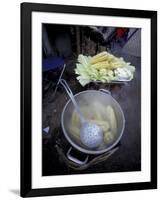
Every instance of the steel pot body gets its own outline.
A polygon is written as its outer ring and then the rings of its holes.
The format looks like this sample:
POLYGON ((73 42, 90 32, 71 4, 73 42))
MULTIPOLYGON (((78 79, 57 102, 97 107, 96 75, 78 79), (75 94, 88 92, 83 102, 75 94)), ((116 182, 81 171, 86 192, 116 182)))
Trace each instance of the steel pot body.
MULTIPOLYGON (((121 138, 123 134, 125 125, 125 121, 124 114, 121 107, 117 101, 112 97, 109 91, 102 89, 100 90, 88 90, 75 94, 74 96, 80 108, 85 105, 86 105, 88 109, 88 103, 96 101, 105 106, 105 107, 109 105, 113 108, 115 113, 117 125, 117 133, 112 143, 107 144, 95 149, 91 149, 83 145, 79 138, 74 137, 72 132, 70 128, 71 127, 71 123, 72 115, 74 111, 74 107, 70 99, 64 107, 61 117, 61 124, 63 131, 65 137, 72 146, 79 151, 84 153, 87 154, 91 154, 96 155, 104 153, 111 150, 111 149, 117 145, 121 138)), ((92 108, 96 111, 97 114, 97 106, 92 108)))

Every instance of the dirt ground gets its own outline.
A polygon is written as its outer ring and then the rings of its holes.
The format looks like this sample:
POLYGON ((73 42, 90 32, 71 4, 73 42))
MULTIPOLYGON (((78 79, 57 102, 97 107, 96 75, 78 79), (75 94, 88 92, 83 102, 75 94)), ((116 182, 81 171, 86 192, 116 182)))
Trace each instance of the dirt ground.
MULTIPOLYGON (((141 61, 139 57, 124 55, 125 60, 132 63, 136 68, 135 78, 131 82, 127 84, 120 85, 116 84, 112 85, 106 84, 90 84, 85 87, 81 87, 76 78, 73 72, 73 69, 75 65, 75 60, 71 59, 68 60, 66 70, 63 77, 66 79, 74 94, 87 89, 98 89, 102 88, 107 89, 111 91, 112 95, 118 102, 121 106, 123 110, 125 117, 126 123, 124 133, 120 143, 117 151, 111 156, 101 162, 96 162, 90 165, 87 169, 77 170, 73 169, 68 161, 66 157, 66 153, 70 147, 70 144, 66 140, 63 134, 60 123, 61 115, 63 108, 68 100, 68 97, 63 88, 59 87, 54 97, 54 92, 55 86, 52 87, 45 92, 43 96, 43 111, 42 115, 43 121, 42 127, 44 128, 48 126, 50 127, 49 132, 47 136, 43 136, 43 176, 52 175, 57 175, 91 173, 116 172, 138 171, 141 170, 141 61)), ((53 76, 53 82, 55 81, 53 76)), ((43 87, 47 87, 45 84, 43 87)), ((91 157, 91 161, 92 159, 95 157, 91 157)))

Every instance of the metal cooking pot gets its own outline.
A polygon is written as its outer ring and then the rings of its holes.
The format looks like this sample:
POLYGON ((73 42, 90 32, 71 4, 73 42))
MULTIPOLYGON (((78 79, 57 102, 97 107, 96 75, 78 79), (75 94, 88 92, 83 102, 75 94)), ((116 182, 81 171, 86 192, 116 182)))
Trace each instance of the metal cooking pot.
MULTIPOLYGON (((112 97, 110 92, 109 91, 104 89, 99 89, 101 90, 89 90, 83 91, 74 95, 75 98, 77 102, 81 109, 82 106, 90 104, 90 102, 95 101, 95 100, 105 106, 111 105, 114 110, 116 116, 117 126, 117 133, 115 136, 114 140, 110 143, 104 146, 96 148, 97 149, 91 149, 82 144, 80 140, 77 138, 73 137, 73 133, 72 133, 70 128, 72 115, 74 110, 74 107, 72 102, 70 99, 66 104, 62 112, 61 119, 61 124, 63 131, 64 135, 67 140, 72 146, 67 153, 67 157, 74 162, 81 165, 86 164, 88 160, 88 156, 87 157, 84 161, 81 161, 77 158, 73 157, 70 153, 73 147, 79 151, 84 153, 87 154, 98 155, 106 152, 109 151, 117 145, 121 138, 123 134, 125 125, 125 120, 123 111, 118 102, 112 97)), ((96 111, 97 111, 97 107, 92 108, 96 111)))

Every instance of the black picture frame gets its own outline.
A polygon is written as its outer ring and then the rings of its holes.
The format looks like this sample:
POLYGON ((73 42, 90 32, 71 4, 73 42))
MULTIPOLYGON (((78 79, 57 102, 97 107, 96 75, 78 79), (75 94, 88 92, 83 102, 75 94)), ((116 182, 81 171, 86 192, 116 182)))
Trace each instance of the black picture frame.
POLYGON ((74 194, 83 193, 97 193, 102 192, 123 191, 134 190, 153 189, 157 189, 157 12, 155 11, 134 10, 124 9, 103 8, 93 7, 74 6, 58 5, 44 4, 30 3, 22 3, 21 6, 21 142, 21 187, 20 191, 22 197, 32 197, 36 196, 57 195, 74 194), (31 44, 32 40, 31 31, 31 16, 34 11, 40 12, 73 13, 77 14, 98 15, 113 16, 128 17, 143 18, 147 18, 151 20, 151 182, 128 183, 116 184, 100 185, 96 185, 92 186, 84 186, 56 188, 32 189, 32 182, 31 177, 32 171, 31 167, 32 139, 32 134, 31 129, 32 125, 31 121, 32 115, 31 88, 32 84, 31 75, 31 64, 32 60, 31 53, 31 44))

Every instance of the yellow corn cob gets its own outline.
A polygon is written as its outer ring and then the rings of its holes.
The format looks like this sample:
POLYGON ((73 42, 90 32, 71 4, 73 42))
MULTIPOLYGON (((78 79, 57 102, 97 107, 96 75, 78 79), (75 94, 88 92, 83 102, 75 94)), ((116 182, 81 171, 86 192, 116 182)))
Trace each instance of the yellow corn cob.
POLYGON ((91 64, 95 64, 95 63, 107 60, 107 52, 103 51, 105 52, 102 52, 92 57, 90 61, 91 64))
POLYGON ((122 64, 118 62, 111 62, 110 67, 110 69, 115 69, 123 67, 123 64, 122 64))
POLYGON ((102 68, 106 69, 110 69, 110 63, 107 61, 103 61, 105 62, 100 62, 90 65, 96 69, 104 69, 102 68))
POLYGON ((92 64, 96 64, 100 62, 107 61, 108 60, 107 55, 103 55, 105 56, 98 57, 97 59, 91 59, 90 63, 92 64))
POLYGON ((96 58, 97 60, 97 58, 108 54, 106 53, 108 52, 104 51, 100 53, 92 57, 92 58, 96 58))

